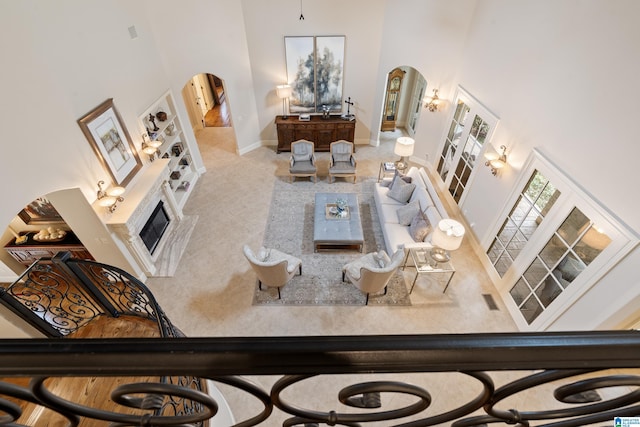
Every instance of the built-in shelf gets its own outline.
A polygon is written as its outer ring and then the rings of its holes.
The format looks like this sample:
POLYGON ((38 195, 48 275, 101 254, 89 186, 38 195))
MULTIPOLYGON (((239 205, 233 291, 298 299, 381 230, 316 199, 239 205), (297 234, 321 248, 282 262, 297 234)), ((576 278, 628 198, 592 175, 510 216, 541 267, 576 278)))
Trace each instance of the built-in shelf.
MULTIPOLYGON (((175 200, 180 208, 184 206, 200 174, 191 160, 191 149, 185 137, 181 121, 177 113, 175 101, 171 91, 167 91, 138 117, 142 128, 141 132, 146 133, 151 141, 162 141, 154 158, 168 159, 169 177, 168 184, 173 192, 175 200), (166 113, 166 120, 160 121, 157 117, 159 112, 166 113), (175 148, 179 144, 182 148, 176 156, 175 148), (150 121, 150 114, 155 117, 154 122, 150 121)), ((147 161, 151 161, 147 155, 140 153, 147 161)))

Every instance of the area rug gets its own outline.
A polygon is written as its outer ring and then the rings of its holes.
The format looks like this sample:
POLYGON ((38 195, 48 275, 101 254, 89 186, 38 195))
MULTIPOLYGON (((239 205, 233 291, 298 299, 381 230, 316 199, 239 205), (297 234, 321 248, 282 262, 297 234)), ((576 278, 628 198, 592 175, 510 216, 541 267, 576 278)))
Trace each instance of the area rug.
MULTIPOLYGON (((362 256, 367 253, 384 249, 384 241, 373 197, 375 178, 359 178, 356 184, 339 180, 333 183, 297 180, 292 183, 281 179, 275 182, 269 215, 264 236, 263 246, 274 248, 293 255, 302 259, 302 276, 296 275, 291 281, 281 288, 282 299, 278 299, 277 289, 264 288, 260 291, 256 282, 253 305, 364 305, 367 297, 349 282, 342 282, 342 267, 347 263, 362 256), (314 201, 316 192, 335 193, 357 193, 364 237, 363 253, 353 250, 337 250, 314 252, 313 240, 314 220, 314 201)), ((398 271, 389 282, 386 295, 370 295, 368 305, 412 305, 402 273, 398 271)), ((252 249, 257 250, 256 244, 252 249)))

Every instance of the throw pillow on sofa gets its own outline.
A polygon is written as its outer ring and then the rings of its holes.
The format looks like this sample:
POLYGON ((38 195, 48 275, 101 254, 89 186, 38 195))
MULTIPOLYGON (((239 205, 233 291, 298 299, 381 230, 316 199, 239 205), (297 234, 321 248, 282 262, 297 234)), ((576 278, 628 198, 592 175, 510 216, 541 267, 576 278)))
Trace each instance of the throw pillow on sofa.
POLYGON ((390 186, 392 186, 396 179, 401 179, 407 183, 409 184, 412 183, 412 177, 407 176, 396 170, 392 179, 391 178, 391 182, 390 186))
POLYGON ((411 184, 407 183, 401 179, 395 179, 387 195, 389 197, 399 202, 403 203, 407 203, 413 192, 415 188, 415 184, 411 183, 411 184))
POLYGON ((397 215, 399 224, 402 225, 407 226, 411 224, 412 220, 420 210, 420 205, 417 200, 402 206, 396 210, 397 215))
POLYGON ((409 226, 409 231, 414 241, 419 242, 423 242, 427 238, 431 231, 431 226, 427 218, 422 211, 418 211, 412 220, 409 226))

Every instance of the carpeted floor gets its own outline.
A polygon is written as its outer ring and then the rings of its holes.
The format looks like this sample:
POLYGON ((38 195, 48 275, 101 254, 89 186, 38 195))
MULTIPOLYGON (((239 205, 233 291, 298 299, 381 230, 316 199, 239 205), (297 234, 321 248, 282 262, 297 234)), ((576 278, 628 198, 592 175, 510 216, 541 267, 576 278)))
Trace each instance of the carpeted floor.
MULTIPOLYGON (((340 181, 330 184, 326 182, 315 183, 300 179, 291 183, 284 180, 276 181, 266 228, 263 245, 294 255, 302 259, 302 276, 295 276, 288 284, 281 288, 282 299, 278 299, 277 288, 259 290, 256 283, 253 305, 364 305, 366 297, 356 287, 347 282, 341 282, 342 267, 347 263, 367 253, 384 249, 384 242, 373 197, 373 188, 376 178, 360 178, 356 184, 340 181), (314 198, 316 192, 354 193, 358 195, 364 239, 364 248, 362 253, 354 250, 337 250, 314 252, 313 241, 314 219, 314 198)), ((386 295, 370 295, 369 305, 411 305, 405 281, 401 272, 397 272, 390 281, 386 295)))

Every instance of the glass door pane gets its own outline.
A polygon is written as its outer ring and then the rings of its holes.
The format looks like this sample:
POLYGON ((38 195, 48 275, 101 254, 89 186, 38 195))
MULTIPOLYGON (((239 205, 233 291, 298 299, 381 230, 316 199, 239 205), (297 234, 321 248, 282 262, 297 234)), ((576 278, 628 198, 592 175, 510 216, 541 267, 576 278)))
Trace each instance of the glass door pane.
POLYGON ((462 100, 458 99, 458 102, 456 108, 445 142, 443 150, 441 154, 437 168, 437 172, 445 182, 447 178, 447 175, 454 160, 460 139, 463 132, 466 119, 470 109, 462 100))
POLYGON ((549 180, 539 171, 535 170, 520 195, 495 238, 487 253, 497 272, 502 278, 536 231, 549 211, 561 194, 549 180))
POLYGON ((455 173, 449 185, 449 191, 457 203, 459 203, 472 171, 476 164, 477 158, 481 151, 490 129, 490 125, 478 115, 475 115, 470 132, 467 137, 462 154, 459 158, 455 173))
POLYGON ((574 208, 557 229, 517 282, 508 292, 529 325, 563 292, 567 289, 586 268, 611 242, 610 237, 600 231, 588 217, 579 208, 574 208))

